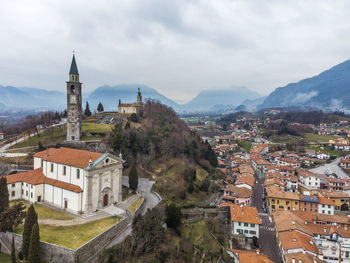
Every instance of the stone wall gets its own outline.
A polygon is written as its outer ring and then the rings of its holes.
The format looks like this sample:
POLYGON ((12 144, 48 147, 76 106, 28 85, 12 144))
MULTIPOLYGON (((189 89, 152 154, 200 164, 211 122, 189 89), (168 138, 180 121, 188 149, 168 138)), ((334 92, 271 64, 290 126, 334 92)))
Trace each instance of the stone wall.
MULTIPOLYGON (((43 262, 58 263, 64 263, 62 262, 71 263, 75 263, 75 251, 71 249, 48 243, 41 241, 41 259, 43 262)), ((12 240, 12 235, 14 238, 16 251, 17 253, 20 251, 22 244, 22 235, 10 232, 7 232, 2 235, 2 239, 12 240)))
POLYGON ((96 237, 85 244, 76 250, 76 262, 87 262, 90 258, 94 256, 102 250, 106 245, 108 243, 114 238, 122 233, 127 227, 131 220, 130 218, 126 218, 121 221, 96 237))
MULTIPOLYGON (((76 250, 69 249, 67 248, 41 241, 41 258, 42 262, 53 263, 78 263, 87 262, 91 258, 101 251, 111 240, 122 233, 127 227, 129 223, 131 223, 132 218, 124 218, 124 219, 107 230, 89 241, 76 250)), ((6 243, 10 248, 10 243, 12 240, 12 236, 14 236, 15 246, 17 253, 20 251, 22 244, 22 235, 17 234, 10 232, 1 233, 0 238, 0 243, 6 243)), ((2 252, 9 254, 11 252, 3 246, 2 252)), ((68 236, 67 236, 67 238, 73 238, 68 236)))

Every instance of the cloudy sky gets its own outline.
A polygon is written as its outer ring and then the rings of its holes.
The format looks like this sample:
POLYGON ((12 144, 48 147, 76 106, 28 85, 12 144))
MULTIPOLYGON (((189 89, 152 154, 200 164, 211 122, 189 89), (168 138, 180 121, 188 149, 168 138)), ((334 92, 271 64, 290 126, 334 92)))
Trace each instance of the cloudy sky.
POLYGON ((224 88, 232 86, 245 86, 264 95, 278 87, 316 74, 350 58, 350 1, 295 0, 291 1, 233 0, 171 0, 88 0, 74 1, 58 0, 10 1, 0 0, 0 85, 35 87, 65 91, 65 84, 72 54, 72 49, 76 51, 78 65, 84 89, 91 90, 103 84, 139 83, 153 87, 165 95, 180 102, 188 101, 202 90, 224 88))

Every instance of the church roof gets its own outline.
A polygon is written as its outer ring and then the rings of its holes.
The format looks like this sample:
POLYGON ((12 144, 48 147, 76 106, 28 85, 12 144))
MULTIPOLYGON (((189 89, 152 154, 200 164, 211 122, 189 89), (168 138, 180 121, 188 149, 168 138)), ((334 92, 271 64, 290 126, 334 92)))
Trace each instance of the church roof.
POLYGON ((74 53, 73 56, 70 69, 69 74, 79 75, 77 66, 75 58, 75 57, 74 53))
POLYGON ((7 184, 10 184, 18 182, 23 182, 28 183, 32 185, 46 184, 50 185, 70 191, 74 192, 79 193, 83 192, 81 188, 79 186, 68 183, 50 178, 46 177, 43 173, 43 168, 39 168, 37 169, 24 172, 10 175, 6 176, 7 180, 7 184))
POLYGON ((57 163, 65 165, 68 165, 80 168, 87 168, 89 165, 90 159, 92 163, 104 155, 102 153, 92 152, 84 150, 75 149, 63 147, 55 150, 51 148, 42 152, 35 154, 34 157, 39 157, 46 161, 57 163))

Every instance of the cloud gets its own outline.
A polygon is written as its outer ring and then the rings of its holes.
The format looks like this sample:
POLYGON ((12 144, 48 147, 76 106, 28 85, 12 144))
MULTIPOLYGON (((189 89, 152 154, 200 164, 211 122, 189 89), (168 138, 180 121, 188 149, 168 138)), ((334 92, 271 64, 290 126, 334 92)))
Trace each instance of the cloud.
POLYGON ((129 0, 110 1, 106 0, 49 1, 45 0, 32 1, 16 0, 2 1, 0 12, 0 50, 0 85, 28 86, 60 90, 64 90, 72 51, 76 49, 78 65, 85 90, 90 90, 104 84, 133 83, 137 82, 148 85, 173 98, 189 100, 202 90, 233 86, 246 86, 262 94, 267 94, 275 88, 316 74, 336 64, 348 59, 350 34, 349 1, 340 1, 298 0, 294 1, 226 0, 149 0, 145 1, 129 0))
POLYGON ((308 93, 297 93, 295 97, 294 99, 293 97, 292 103, 295 103, 297 105, 303 104, 307 102, 312 98, 317 96, 318 94, 318 92, 316 91, 312 91, 308 93))

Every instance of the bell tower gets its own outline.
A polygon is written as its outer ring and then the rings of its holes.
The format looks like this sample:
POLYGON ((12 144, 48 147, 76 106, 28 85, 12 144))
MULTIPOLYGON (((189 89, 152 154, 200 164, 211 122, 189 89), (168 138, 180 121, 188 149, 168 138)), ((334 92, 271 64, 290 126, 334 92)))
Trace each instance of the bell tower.
POLYGON ((79 82, 79 75, 77 66, 74 53, 73 56, 69 73, 69 81, 67 81, 67 137, 66 139, 68 142, 73 141, 80 141, 82 133, 81 127, 82 125, 82 83, 79 82))
POLYGON ((139 87, 138 89, 137 100, 137 104, 140 104, 141 106, 142 102, 142 97, 141 92, 139 87))

